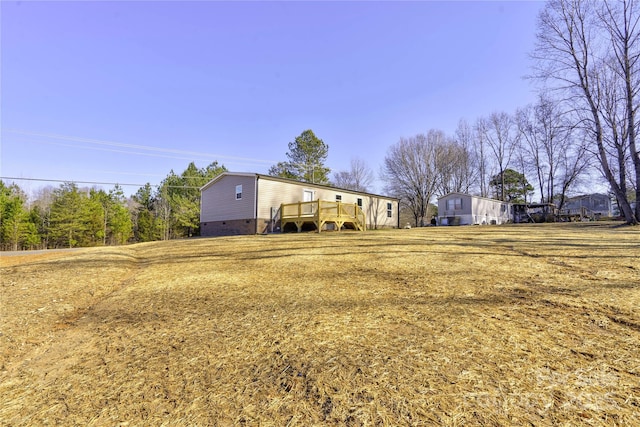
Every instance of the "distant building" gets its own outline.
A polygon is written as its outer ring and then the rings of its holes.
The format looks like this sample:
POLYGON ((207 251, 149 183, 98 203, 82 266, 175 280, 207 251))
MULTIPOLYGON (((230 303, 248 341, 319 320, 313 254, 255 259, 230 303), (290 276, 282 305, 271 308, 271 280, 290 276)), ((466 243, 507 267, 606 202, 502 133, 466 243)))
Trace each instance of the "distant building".
POLYGON ((445 195, 438 199, 438 225, 470 225, 503 224, 511 221, 511 205, 507 202, 456 192, 445 195))
POLYGON ((613 204, 610 196, 602 193, 594 193, 568 198, 562 209, 561 215, 576 215, 585 214, 591 217, 611 217, 614 215, 613 208, 613 204))
POLYGON ((515 223, 532 223, 555 222, 557 218, 558 211, 555 205, 551 203, 516 203, 512 205, 513 221, 515 223))

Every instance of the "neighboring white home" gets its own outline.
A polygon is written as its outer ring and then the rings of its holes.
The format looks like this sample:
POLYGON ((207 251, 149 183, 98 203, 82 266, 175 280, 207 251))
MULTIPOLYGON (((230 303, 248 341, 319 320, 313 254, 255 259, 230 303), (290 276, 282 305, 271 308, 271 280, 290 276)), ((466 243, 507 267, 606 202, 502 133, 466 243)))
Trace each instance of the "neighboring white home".
POLYGON ((468 225, 503 224, 509 222, 512 218, 511 207, 510 203, 488 198, 481 197, 457 192, 453 192, 439 198, 438 201, 438 225, 468 225))
MULTIPOLYGON (((226 172, 219 175, 201 188, 201 204, 200 223, 202 236, 257 234, 280 231, 281 209, 283 205, 300 204, 302 210, 309 209, 323 210, 325 206, 339 207, 340 212, 348 211, 362 213, 368 229, 391 228, 399 228, 399 199, 315 184, 254 173, 238 173, 226 172), (313 201, 319 201, 315 206, 313 201)), ((342 228, 342 221, 334 221, 334 216, 327 222, 320 222, 320 229, 342 228)), ((314 223, 311 216, 302 212, 300 216, 300 225, 315 227, 318 222, 314 223)), ((295 230, 296 224, 289 223, 286 228, 295 230)))

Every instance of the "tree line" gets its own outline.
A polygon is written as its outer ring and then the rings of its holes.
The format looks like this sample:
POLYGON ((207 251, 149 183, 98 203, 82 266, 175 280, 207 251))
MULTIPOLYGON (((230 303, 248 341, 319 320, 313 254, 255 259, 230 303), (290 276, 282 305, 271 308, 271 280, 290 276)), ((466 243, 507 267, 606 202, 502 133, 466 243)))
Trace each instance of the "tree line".
POLYGON ((103 245, 116 245, 131 242, 142 242, 187 237, 198 233, 200 209, 200 187, 227 169, 216 162, 198 169, 192 161, 180 175, 171 171, 159 186, 155 187, 148 183, 131 196, 126 198, 121 187, 117 186, 108 191, 96 187, 82 188, 71 182, 62 184, 58 188, 50 187, 42 188, 31 198, 16 184, 6 184, 0 180, 0 250, 10 250, 81 247, 103 245))

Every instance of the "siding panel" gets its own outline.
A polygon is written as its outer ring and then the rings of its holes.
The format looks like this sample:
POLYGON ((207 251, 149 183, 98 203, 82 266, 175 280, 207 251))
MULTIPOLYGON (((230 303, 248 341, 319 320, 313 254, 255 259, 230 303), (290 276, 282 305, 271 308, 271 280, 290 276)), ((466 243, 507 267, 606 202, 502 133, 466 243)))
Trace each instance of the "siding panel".
POLYGON ((303 201, 304 190, 310 190, 314 192, 314 200, 335 201, 337 195, 341 195, 341 202, 349 204, 355 204, 359 198, 362 199, 362 208, 367 220, 367 228, 393 228, 398 226, 398 202, 394 199, 379 197, 337 189, 315 186, 313 184, 277 181, 262 177, 258 182, 259 201, 258 218, 270 219, 271 208, 279 209, 282 203, 297 203, 303 201), (392 216, 388 218, 387 211, 387 203, 392 203, 392 216))
POLYGON ((255 177, 234 175, 228 175, 220 178, 220 180, 213 185, 207 188, 202 192, 201 207, 201 222, 224 221, 228 220, 251 219, 255 218, 254 204, 255 206, 255 177), (236 185, 242 185, 242 200, 236 200, 236 185))
POLYGON ((271 208, 279 209, 282 203, 296 203, 303 200, 303 191, 306 187, 302 184, 291 183, 271 180, 262 178, 258 182, 259 201, 258 212, 258 218, 270 218, 270 212, 271 208))

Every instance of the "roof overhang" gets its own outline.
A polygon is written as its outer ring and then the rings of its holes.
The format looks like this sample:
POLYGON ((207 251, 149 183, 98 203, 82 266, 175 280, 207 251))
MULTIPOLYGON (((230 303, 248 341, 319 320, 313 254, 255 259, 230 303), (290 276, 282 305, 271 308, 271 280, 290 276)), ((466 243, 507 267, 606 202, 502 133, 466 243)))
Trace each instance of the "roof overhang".
POLYGON ((399 201, 399 198, 363 192, 320 184, 306 182, 290 179, 255 173, 228 172, 224 172, 214 178, 202 187, 200 189, 201 192, 205 190, 226 176, 251 177, 258 179, 265 179, 269 180, 296 184, 311 187, 329 189, 337 191, 360 195, 399 201))
POLYGON ((226 176, 231 176, 252 177, 257 177, 258 175, 259 174, 251 173, 228 172, 223 172, 215 177, 203 186, 200 189, 201 192, 205 190, 226 176))

